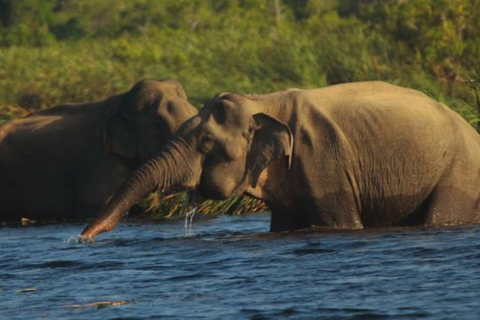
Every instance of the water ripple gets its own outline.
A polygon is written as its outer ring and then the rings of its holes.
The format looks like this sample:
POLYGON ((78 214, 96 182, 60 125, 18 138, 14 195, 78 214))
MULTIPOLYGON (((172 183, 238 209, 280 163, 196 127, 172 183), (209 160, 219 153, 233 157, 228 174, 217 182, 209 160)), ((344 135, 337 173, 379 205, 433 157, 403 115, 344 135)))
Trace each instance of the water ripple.
POLYGON ((436 229, 405 228, 325 233, 304 232, 275 234, 268 233, 269 215, 240 216, 227 216, 206 220, 194 220, 190 235, 185 236, 184 220, 156 224, 128 223, 108 234, 102 234, 94 244, 88 245, 67 241, 83 227, 78 225, 43 226, 35 228, 0 228, 0 296, 1 318, 10 319, 40 318, 55 319, 269 319, 477 319, 480 293, 480 227, 436 229), (104 307, 73 310, 65 305, 95 305, 98 301, 104 307), (108 304, 108 301, 132 301, 123 305, 108 304))

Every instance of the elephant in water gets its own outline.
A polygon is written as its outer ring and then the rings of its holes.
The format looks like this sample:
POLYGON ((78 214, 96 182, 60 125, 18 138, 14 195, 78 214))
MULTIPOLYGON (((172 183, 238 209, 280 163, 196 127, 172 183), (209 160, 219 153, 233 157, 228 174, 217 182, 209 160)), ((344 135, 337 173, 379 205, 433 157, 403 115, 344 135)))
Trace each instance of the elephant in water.
POLYGON ((141 164, 151 158, 171 139, 173 134, 183 122, 198 113, 197 109, 188 102, 186 94, 181 84, 173 79, 159 81, 146 79, 137 83, 127 92, 112 96, 102 101, 89 103, 64 105, 32 113, 24 118, 9 121, 0 127, 0 222, 19 222, 22 217, 43 221, 84 219, 98 215, 127 177, 132 172, 141 164))
POLYGON ((82 232, 82 240, 92 240, 99 233, 112 229, 130 207, 143 195, 155 187, 167 192, 175 187, 192 188, 207 198, 220 199, 233 197, 245 193, 264 200, 271 210, 271 231, 286 231, 307 228, 352 230, 375 227, 402 226, 443 226, 463 224, 480 221, 480 136, 465 120, 444 105, 417 91, 380 82, 358 82, 331 86, 319 89, 305 90, 294 89, 265 95, 246 95, 223 93, 208 101, 199 114, 183 124, 169 144, 154 158, 139 168, 119 190, 102 215, 82 232))

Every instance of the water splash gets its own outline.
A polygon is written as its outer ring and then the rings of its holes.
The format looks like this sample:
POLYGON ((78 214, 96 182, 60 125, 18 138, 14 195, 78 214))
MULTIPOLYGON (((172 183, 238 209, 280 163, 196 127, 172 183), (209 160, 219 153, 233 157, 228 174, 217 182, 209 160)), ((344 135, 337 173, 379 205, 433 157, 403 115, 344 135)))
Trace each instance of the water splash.
POLYGON ((190 210, 186 213, 185 220, 185 235, 187 236, 191 236, 193 233, 193 219, 195 214, 197 210, 197 207, 194 207, 194 208, 190 210))
POLYGON ((194 190, 192 189, 187 191, 187 195, 185 201, 185 212, 186 210, 185 219, 185 235, 188 236, 192 236, 193 234, 193 219, 197 210, 197 209, 203 201, 203 198, 194 190))
POLYGON ((64 242, 68 245, 75 245, 81 243, 80 238, 82 237, 79 235, 75 236, 72 236, 66 240, 64 242))

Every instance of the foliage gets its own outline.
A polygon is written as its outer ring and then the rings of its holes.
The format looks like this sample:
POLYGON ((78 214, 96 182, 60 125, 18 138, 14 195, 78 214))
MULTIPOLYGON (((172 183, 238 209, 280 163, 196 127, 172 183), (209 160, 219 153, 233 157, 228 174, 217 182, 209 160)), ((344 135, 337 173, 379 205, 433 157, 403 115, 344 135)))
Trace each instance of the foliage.
POLYGON ((176 77, 183 81, 192 100, 199 106, 209 97, 218 91, 266 92, 291 87, 314 87, 349 81, 379 79, 424 90, 436 87, 441 92, 440 96, 455 106, 463 102, 474 103, 467 87, 462 81, 469 78, 467 72, 480 69, 480 31, 476 23, 480 15, 480 0, 442 0, 438 1, 402 0, 327 0, 323 1, 305 0, 206 0, 202 1, 156 0, 0 0, 0 102, 30 108, 43 108, 69 101, 96 100, 127 88, 141 77, 176 77))
MULTIPOLYGON (((163 196, 157 193, 152 193, 137 206, 134 209, 133 215, 139 215, 143 216, 147 215, 155 217, 166 218, 178 217, 186 214, 186 209, 188 202, 188 198, 186 192, 182 192, 166 196, 163 196)), ((205 200, 196 208, 198 213, 210 215, 224 214, 233 215, 238 215, 246 213, 259 212, 263 212, 268 210, 263 202, 246 196, 242 196, 236 198, 219 201, 205 200)))
MULTIPOLYGON (((127 89, 141 78, 177 78, 183 83, 192 102, 199 107, 211 96, 222 91, 261 93, 293 87, 309 88, 344 82, 377 79, 421 90, 452 107, 475 126, 479 122, 478 103, 480 58, 480 0, 178 0, 0 0, 0 103, 32 110, 50 107, 61 103, 97 100, 127 89)), ((0 105, 0 121, 23 115, 0 105)))

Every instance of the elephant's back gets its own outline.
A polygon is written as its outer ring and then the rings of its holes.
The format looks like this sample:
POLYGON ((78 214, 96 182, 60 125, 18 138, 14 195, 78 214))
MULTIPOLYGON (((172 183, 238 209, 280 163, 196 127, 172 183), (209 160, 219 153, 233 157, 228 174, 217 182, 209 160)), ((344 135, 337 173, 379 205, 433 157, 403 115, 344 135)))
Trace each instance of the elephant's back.
POLYGON ((423 93, 414 89, 399 86, 381 81, 364 81, 362 82, 354 82, 338 84, 310 90, 302 90, 307 93, 318 96, 325 100, 332 100, 330 101, 338 100, 353 99, 365 97, 372 95, 380 96, 384 95, 388 96, 397 95, 402 95, 424 97, 428 97, 423 93))
POLYGON ((389 225, 396 223, 418 208, 432 192, 436 185, 454 167, 462 166, 471 167, 476 173, 480 163, 480 140, 478 135, 468 123, 446 106, 417 91, 377 82, 334 86, 303 93, 302 104, 309 115, 302 118, 313 134, 309 135, 313 151, 308 158, 317 159, 319 163, 329 157, 334 162, 339 163, 343 171, 351 175, 351 184, 357 189, 361 198, 362 210, 362 220, 365 225, 389 225), (460 165, 458 158, 464 159, 460 165))
POLYGON ((287 121, 292 128, 301 128, 302 135, 296 136, 302 140, 302 136, 307 137, 310 145, 342 141, 358 156, 383 158, 389 155, 393 158, 403 156, 409 158, 420 156, 424 160, 438 156, 443 159, 447 156, 470 149, 469 153, 477 153, 480 158, 480 137, 474 128, 458 114, 443 104, 418 91, 377 81, 342 84, 311 90, 290 90, 286 92, 292 105, 287 121))
POLYGON ((413 143, 417 141, 427 145, 433 143, 432 139, 447 141, 461 139, 463 134, 478 136, 473 128, 459 115, 443 104, 436 101, 419 91, 378 81, 371 81, 336 85, 320 89, 305 91, 308 103, 313 108, 312 112, 320 114, 334 123, 348 139, 354 141, 362 138, 372 140, 393 140, 406 139, 413 143))
POLYGON ((87 121, 86 120, 83 112, 80 112, 80 108, 74 107, 72 112, 64 112, 73 108, 68 107, 59 107, 61 108, 34 113, 24 118, 11 120, 3 125, 0 129, 0 160, 4 161, 16 161, 15 159, 23 161, 45 162, 52 163, 59 161, 63 158, 77 156, 82 150, 83 145, 87 146, 91 140, 92 135, 99 135, 100 126, 93 121, 94 117, 87 121))
MULTIPOLYGON (((405 188, 404 182, 398 181, 399 177, 405 177, 411 180, 412 189, 422 185, 422 181, 413 181, 418 178, 436 181, 450 165, 462 139, 460 132, 465 131, 467 123, 462 123, 449 108, 416 91, 389 85, 381 86, 382 90, 372 90, 361 93, 346 94, 343 101, 334 102, 323 110, 338 127, 352 153, 356 166, 362 171, 361 176, 381 177, 386 180, 384 184, 393 190, 379 190, 380 193, 395 194, 405 188)), ((411 192, 420 193, 419 189, 411 192)), ((375 184, 372 180, 370 187, 375 184)))

